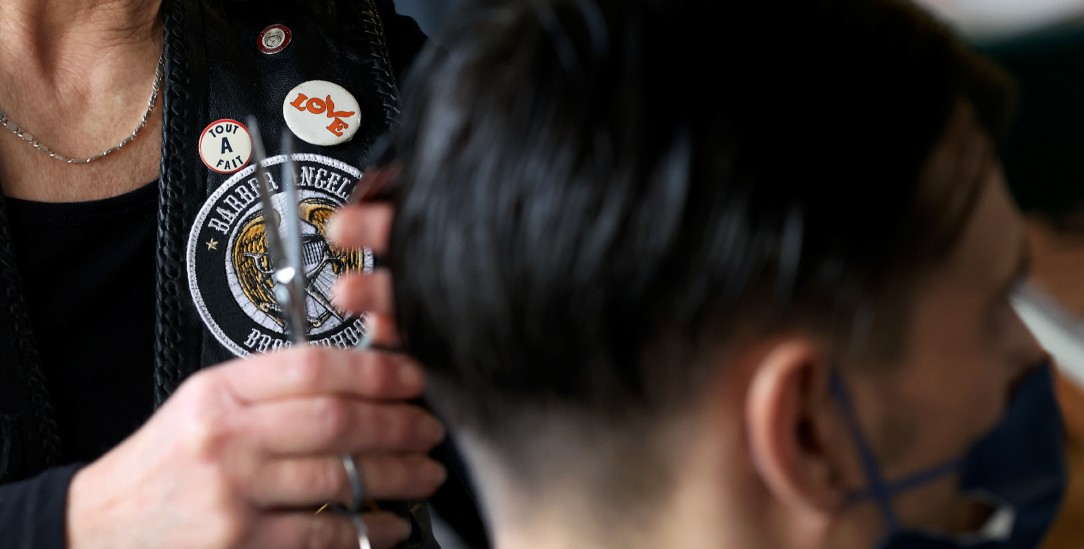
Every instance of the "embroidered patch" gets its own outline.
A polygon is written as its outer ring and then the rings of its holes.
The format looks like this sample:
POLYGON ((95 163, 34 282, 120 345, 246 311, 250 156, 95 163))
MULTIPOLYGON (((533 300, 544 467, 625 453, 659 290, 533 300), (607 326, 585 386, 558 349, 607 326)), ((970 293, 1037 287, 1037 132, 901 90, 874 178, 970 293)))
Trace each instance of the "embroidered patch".
MULTIPOLYGON (((230 178, 210 196, 197 215, 187 246, 189 287, 202 320, 220 343, 239 357, 289 346, 283 314, 274 297, 274 282, 264 236, 264 214, 260 206, 255 166, 248 166, 230 178)), ((307 332, 310 343, 343 348, 354 347, 366 333, 364 318, 345 315, 331 304, 331 289, 340 274, 350 271, 372 272, 373 258, 370 250, 338 250, 326 238, 327 223, 335 210, 346 202, 361 173, 345 163, 320 155, 299 153, 292 156, 298 180, 299 207, 296 213, 301 221, 307 302, 307 332)), ((278 190, 284 154, 267 159, 267 176, 273 189, 278 190)), ((272 199, 278 215, 284 215, 281 198, 276 194, 272 199)))

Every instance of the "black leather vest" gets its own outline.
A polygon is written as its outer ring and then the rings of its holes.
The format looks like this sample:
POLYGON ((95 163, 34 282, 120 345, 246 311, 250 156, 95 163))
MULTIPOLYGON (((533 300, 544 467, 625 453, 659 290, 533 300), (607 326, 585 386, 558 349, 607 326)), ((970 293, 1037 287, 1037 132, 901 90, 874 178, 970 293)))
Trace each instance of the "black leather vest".
MULTIPOLYGON (((425 41, 417 27, 398 18, 389 0, 263 0, 256 2, 221 0, 163 0, 165 76, 162 92, 164 109, 157 247, 155 372, 156 402, 160 405, 188 375, 234 356, 209 334, 194 305, 189 287, 186 248, 196 215, 208 197, 230 177, 208 169, 201 160, 198 145, 202 130, 211 122, 221 119, 243 120, 250 115, 256 115, 269 156, 278 153, 283 122, 283 101, 288 91, 304 81, 325 80, 344 86, 358 101, 362 114, 360 129, 350 142, 324 148, 297 141, 294 150, 334 159, 361 170, 369 146, 392 125, 398 114, 397 72, 425 41), (256 47, 261 30, 274 23, 290 27, 293 41, 283 51, 269 56, 256 47), (395 50, 389 51, 385 25, 395 34, 395 50)), ((14 260, 6 215, 0 203, 0 483, 23 479, 60 463, 61 447, 14 260)))
POLYGON ((192 304, 186 272, 186 248, 194 217, 206 199, 230 177, 210 171, 201 163, 197 147, 203 126, 218 119, 244 119, 248 114, 256 115, 269 156, 280 151, 279 137, 284 127, 282 102, 291 88, 308 80, 332 81, 351 91, 361 106, 361 128, 350 142, 323 148, 295 140, 296 152, 320 154, 361 169, 366 151, 375 139, 387 131, 398 115, 398 94, 379 9, 374 0, 331 2, 322 0, 241 2, 224 0, 197 2, 181 0, 166 6, 166 31, 165 140, 163 153, 158 243, 156 382, 159 403, 197 368, 233 358, 233 354, 208 335, 192 304), (266 56, 256 48, 259 32, 270 24, 283 24, 292 29, 293 41, 283 52, 266 56))

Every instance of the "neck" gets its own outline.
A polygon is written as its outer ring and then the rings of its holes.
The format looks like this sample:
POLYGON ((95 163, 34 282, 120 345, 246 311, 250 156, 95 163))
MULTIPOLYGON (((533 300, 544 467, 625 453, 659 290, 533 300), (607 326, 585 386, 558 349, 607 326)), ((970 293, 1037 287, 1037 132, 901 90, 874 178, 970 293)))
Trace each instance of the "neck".
POLYGON ((8 66, 24 74, 28 71, 57 81, 67 75, 78 78, 100 68, 127 63, 130 71, 131 60, 146 57, 157 58, 157 48, 147 48, 159 43, 157 16, 160 0, 0 0, 0 66, 9 74, 8 66))
MULTIPOLYGON (((13 122, 58 153, 77 158, 92 156, 119 143, 134 130, 146 110, 162 48, 162 29, 157 17, 160 0, 0 0, 0 110, 13 122)), ((125 151, 92 165, 65 165, 43 156, 10 132, 0 129, 0 183, 6 195, 32 200, 77 201, 114 196, 154 179, 158 173, 162 108, 157 108, 138 139, 125 151)))
POLYGON ((623 516, 624 507, 628 502, 619 497, 606 499, 590 493, 585 500, 583 491, 553 490, 546 494, 542 502, 532 502, 533 514, 522 521, 509 523, 497 522, 493 532, 497 549, 568 549, 586 547, 605 549, 654 549, 662 547, 696 547, 747 548, 772 547, 771 544, 758 544, 742 530, 729 529, 738 522, 732 519, 745 514, 717 497, 717 485, 708 478, 700 478, 694 483, 688 479, 682 480, 670 496, 623 516))
POLYGON ((460 438, 473 469, 487 473, 476 478, 482 493, 485 510, 497 549, 562 549, 584 547, 604 549, 654 549, 660 547, 707 547, 736 548, 785 547, 784 536, 777 536, 779 518, 765 498, 751 497, 758 489, 745 466, 738 432, 724 434, 715 428, 696 433, 688 432, 654 442, 666 445, 674 460, 661 467, 645 467, 645 477, 657 477, 663 485, 650 486, 642 495, 613 488, 614 483, 596 484, 598 477, 607 475, 629 459, 630 453, 599 458, 612 452, 598 446, 580 445, 582 455, 560 458, 552 455, 540 460, 546 470, 538 478, 537 489, 527 487, 522 477, 510 474, 500 461, 468 439, 460 438), (629 505, 636 501, 648 501, 643 505, 629 505))

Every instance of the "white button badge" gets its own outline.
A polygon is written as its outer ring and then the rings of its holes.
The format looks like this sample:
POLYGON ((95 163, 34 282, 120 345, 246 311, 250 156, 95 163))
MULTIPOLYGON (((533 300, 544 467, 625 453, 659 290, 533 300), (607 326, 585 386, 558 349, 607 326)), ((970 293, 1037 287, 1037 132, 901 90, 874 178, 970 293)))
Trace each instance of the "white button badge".
POLYGON ((252 152, 252 141, 248 129, 238 121, 230 119, 221 119, 210 124, 203 131, 200 138, 199 147, 201 158, 208 168, 217 173, 230 174, 237 172, 247 165, 251 158, 252 152))
POLYGON ((351 140, 358 130, 361 118, 360 107, 356 99, 344 88, 334 83, 320 80, 313 80, 300 84, 288 93, 283 105, 283 116, 288 127, 300 139, 313 145, 327 146, 340 144, 351 140))

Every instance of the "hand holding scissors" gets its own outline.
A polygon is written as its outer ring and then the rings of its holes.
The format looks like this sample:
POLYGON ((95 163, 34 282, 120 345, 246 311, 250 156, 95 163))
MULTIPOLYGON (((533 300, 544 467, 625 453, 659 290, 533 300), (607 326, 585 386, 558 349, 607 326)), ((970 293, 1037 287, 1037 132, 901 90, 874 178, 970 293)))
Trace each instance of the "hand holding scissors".
MULTIPOLYGON (((282 178, 284 196, 274 198, 267 214, 268 264, 282 314, 295 344, 292 348, 228 362, 193 374, 137 432, 98 460, 78 471, 70 482, 65 528, 70 549, 139 546, 165 548, 214 547, 251 547, 293 549, 297 547, 392 547, 409 535, 409 524, 391 512, 347 513, 312 513, 323 502, 344 501, 343 510, 360 508, 362 478, 369 498, 398 501, 429 497, 444 480, 444 468, 426 455, 443 437, 443 426, 425 410, 409 403, 424 391, 424 375, 420 367, 403 355, 376 351, 341 350, 301 344, 307 331, 305 274, 299 269, 298 232, 288 224, 297 222, 296 198, 289 197, 287 178, 282 178)), ((260 164, 260 181, 271 181, 260 164)))

